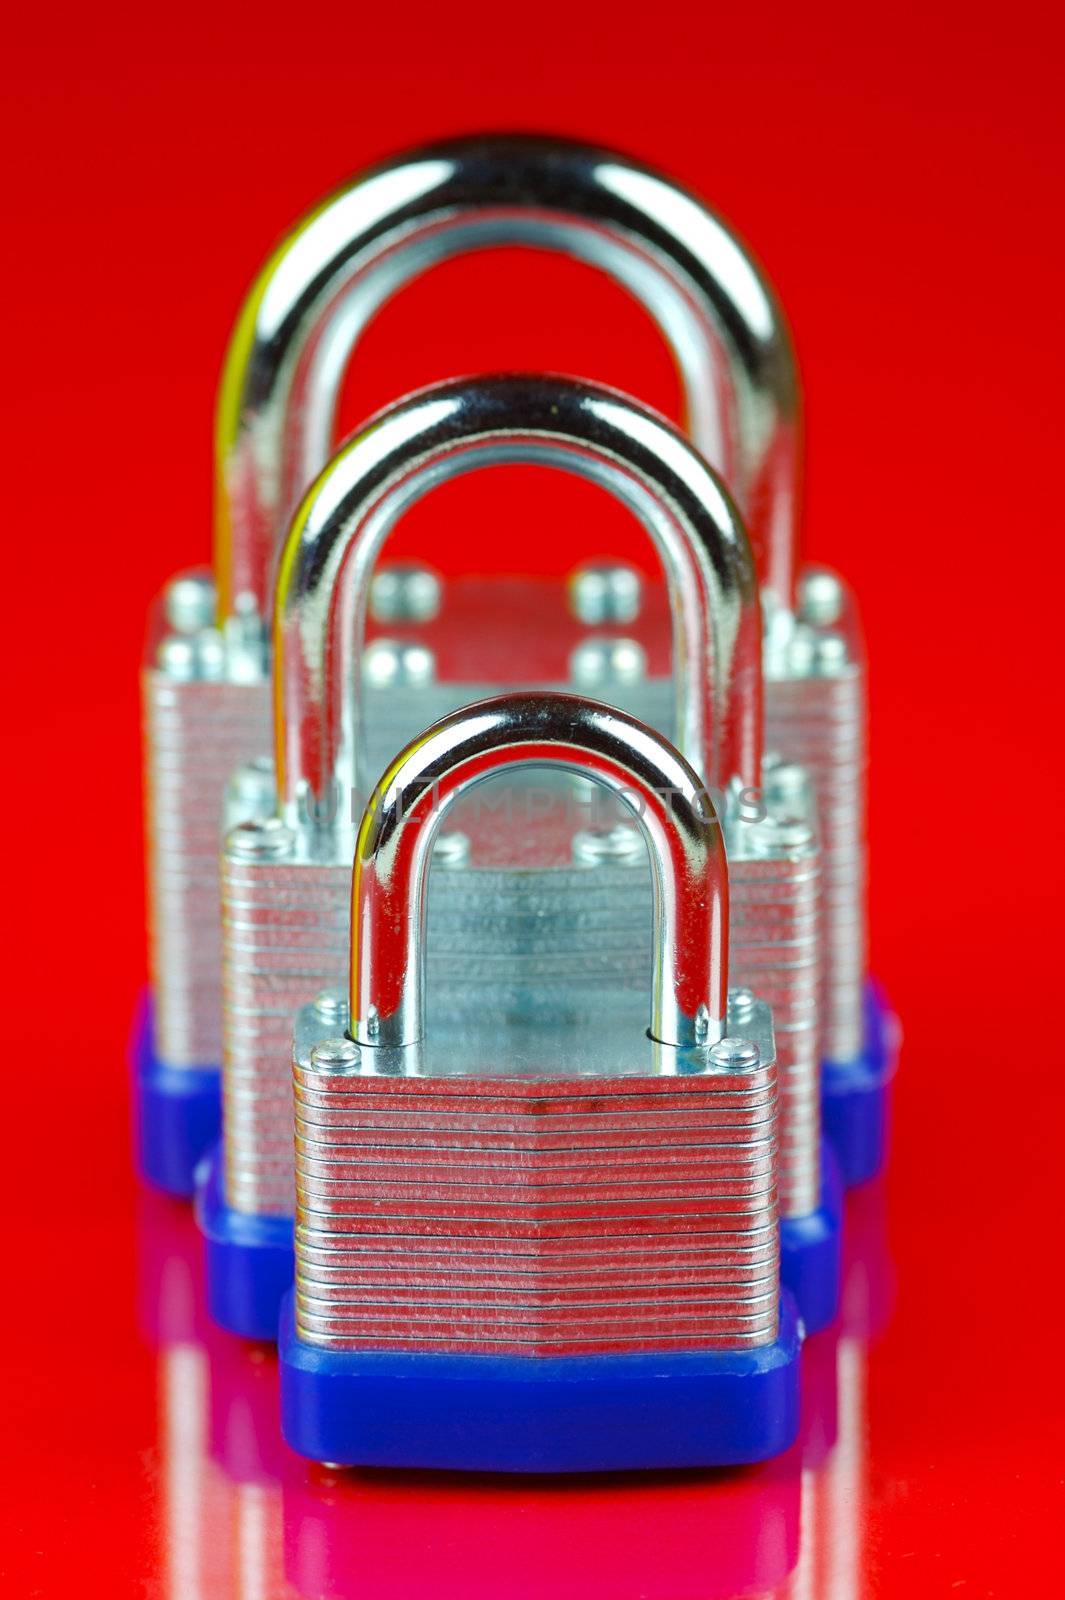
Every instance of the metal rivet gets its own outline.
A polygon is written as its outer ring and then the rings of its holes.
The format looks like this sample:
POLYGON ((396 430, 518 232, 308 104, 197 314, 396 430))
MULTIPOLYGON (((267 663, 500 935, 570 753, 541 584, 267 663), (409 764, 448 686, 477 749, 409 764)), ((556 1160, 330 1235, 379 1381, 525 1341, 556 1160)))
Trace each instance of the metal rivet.
POLYGON ((460 830, 449 830, 438 835, 433 844, 433 865, 450 870, 464 867, 470 859, 471 847, 469 836, 460 830))
POLYGON ((776 854, 783 850, 806 848, 813 843, 813 831, 809 823, 801 817, 789 815, 771 815, 749 826, 743 837, 755 854, 767 856, 776 854))
POLYGON ((840 633, 826 633, 816 636, 813 653, 815 670, 822 673, 830 673, 838 670, 847 665, 849 657, 847 641, 840 633))
POLYGON ((804 573, 800 578, 798 598, 798 614, 803 622, 816 626, 830 626, 839 620, 844 607, 844 591, 842 583, 833 573, 821 568, 804 573))
POLYGON ((310 1054, 310 1062, 313 1069, 320 1072, 339 1076, 350 1075, 358 1071, 361 1060, 360 1048, 351 1040, 344 1037, 338 1037, 321 1042, 313 1047, 310 1054))
POLYGON ((737 1070, 743 1070, 755 1067, 760 1062, 760 1052, 757 1045, 746 1039, 728 1036, 711 1046, 708 1052, 708 1059, 715 1066, 737 1070))
POLYGON ((189 572, 179 575, 167 586, 164 596, 164 610, 169 627, 179 634, 194 634, 212 625, 215 621, 217 597, 214 581, 208 573, 189 572))
POLYGON ((569 579, 568 592, 572 611, 581 622, 594 626, 606 623, 629 623, 639 614, 642 595, 642 580, 634 568, 619 564, 593 563, 577 569, 569 579))
POLYGON ((432 683, 435 677, 435 658, 432 651, 423 645, 387 639, 379 639, 367 648, 363 657, 363 668, 368 684, 374 688, 421 687, 432 683))
POLYGON ((751 989, 741 986, 728 991, 728 1007, 730 1016, 734 1016, 739 1020, 746 1020, 753 1012, 755 997, 751 989))
POLYGON ((807 770, 797 762, 790 762, 777 759, 764 763, 763 791, 766 798, 778 803, 806 799, 810 790, 810 780, 807 770))
POLYGON ((646 846, 639 831, 620 822, 614 827, 583 830, 574 835, 572 846, 573 862, 579 866, 594 867, 604 865, 634 865, 646 859, 646 846))
POLYGON ((162 639, 157 651, 156 662, 159 669, 176 681, 192 681, 198 676, 198 654, 195 643, 191 638, 179 635, 173 635, 162 639))
POLYGON ((213 627, 205 627, 194 636, 197 661, 197 675, 206 681, 218 681, 225 676, 227 653, 224 639, 218 630, 213 627))
POLYGON ((336 990, 323 990, 315 998, 313 1004, 316 1015, 324 1021, 346 1024, 350 1016, 350 1010, 347 996, 336 990))
POLYGON ((646 654, 641 645, 632 639, 603 637, 586 639, 573 652, 570 659, 570 675, 573 682, 583 689, 597 688, 607 684, 625 684, 639 682, 646 676, 646 654))
POLYGON ((443 586, 438 576, 428 568, 417 564, 396 564, 379 570, 372 579, 370 593, 370 610, 373 617, 380 622, 425 622, 433 619, 440 611, 443 586))
POLYGON ((263 819, 247 820, 232 828, 226 838, 226 848, 230 854, 249 859, 277 858, 290 853, 295 841, 293 831, 278 817, 263 819))

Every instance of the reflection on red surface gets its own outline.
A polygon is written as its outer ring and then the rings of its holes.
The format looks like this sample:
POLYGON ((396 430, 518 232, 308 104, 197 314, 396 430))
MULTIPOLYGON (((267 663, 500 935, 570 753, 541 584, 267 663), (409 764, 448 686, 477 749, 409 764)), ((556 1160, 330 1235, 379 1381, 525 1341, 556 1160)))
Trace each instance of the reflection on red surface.
POLYGON ((579 1478, 521 1479, 429 1473, 339 1472, 302 1462, 285 1449, 278 1430, 277 1362, 274 1350, 232 1339, 211 1327, 203 1311, 201 1244, 188 1211, 150 1196, 142 1197, 138 1218, 138 1310, 142 1330, 157 1352, 161 1470, 159 1479, 168 1600, 253 1600, 456 1597, 466 1600, 641 1596, 649 1600, 717 1600, 756 1595, 802 1600, 854 1600, 861 1594, 867 1349, 891 1307, 892 1277, 885 1244, 883 1187, 874 1184, 849 1200, 844 1314, 839 1327, 811 1339, 804 1350, 802 1432, 796 1448, 776 1462, 743 1471, 579 1478))

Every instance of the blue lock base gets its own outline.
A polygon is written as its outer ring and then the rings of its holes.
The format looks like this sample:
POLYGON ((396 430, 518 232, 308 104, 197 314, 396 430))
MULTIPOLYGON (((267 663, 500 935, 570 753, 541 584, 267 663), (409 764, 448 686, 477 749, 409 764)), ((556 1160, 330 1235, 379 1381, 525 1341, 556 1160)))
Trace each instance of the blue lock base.
POLYGON ((204 1161, 197 1182, 196 1217, 206 1243, 207 1306, 213 1321, 226 1330, 249 1339, 276 1340, 281 1303, 294 1278, 293 1224, 292 1217, 255 1216, 235 1211, 226 1205, 223 1194, 222 1146, 217 1144, 204 1161))
POLYGON ((146 995, 139 1004, 131 1044, 137 1158, 141 1174, 150 1185, 176 1197, 192 1197, 196 1167, 219 1136, 221 1121, 221 1071, 214 1067, 178 1068, 160 1061, 155 1052, 151 1000, 146 995))
POLYGON ((854 1060, 839 1062, 826 1059, 822 1064, 822 1113, 824 1134, 834 1148, 844 1185, 849 1189, 874 1177, 884 1166, 887 1151, 890 1084, 897 1062, 898 1025, 879 986, 868 982, 864 997, 865 1043, 862 1053, 854 1060))
POLYGON ((819 1208, 805 1216, 781 1218, 781 1283, 793 1297, 807 1334, 814 1333, 834 1322, 840 1303, 841 1285, 843 1186, 834 1152, 823 1143, 821 1157, 821 1190, 819 1208))
POLYGON ((282 1307, 280 1338, 282 1432, 291 1449, 313 1460, 353 1466, 529 1473, 569 1473, 727 1466, 763 1461, 786 1450, 795 1439, 799 1420, 799 1357, 802 1338, 793 1301, 782 1295, 780 1332, 774 1344, 754 1350, 549 1357, 326 1351, 300 1341, 295 1331, 292 1293, 282 1307))

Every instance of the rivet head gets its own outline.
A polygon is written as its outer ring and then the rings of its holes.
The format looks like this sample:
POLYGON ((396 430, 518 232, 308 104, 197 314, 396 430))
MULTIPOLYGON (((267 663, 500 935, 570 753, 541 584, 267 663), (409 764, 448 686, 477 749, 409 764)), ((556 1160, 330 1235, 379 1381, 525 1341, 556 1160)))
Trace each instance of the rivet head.
POLYGON ((280 818, 271 817, 264 819, 246 820, 231 829, 226 838, 226 847, 230 854, 247 859, 273 859, 287 855, 292 850, 295 840, 293 832, 280 818))
POLYGON ((370 591, 370 612, 376 620, 387 623, 402 622, 423 622, 432 620, 441 609, 442 587, 440 578, 427 567, 412 563, 397 563, 380 570, 372 579, 370 591))
POLYGON ((311 1049, 310 1062, 313 1069, 319 1072, 339 1076, 357 1074, 361 1060, 360 1048, 351 1040, 341 1036, 320 1042, 311 1049))
POLYGON ((798 612, 802 621, 813 626, 830 626, 839 620, 844 606, 844 588, 838 577, 827 570, 815 569, 801 575, 798 590, 798 612))
POLYGON ((214 624, 216 616, 216 588, 210 573, 189 572, 181 574, 169 583, 164 594, 164 609, 168 626, 177 634, 195 634, 214 624))
POLYGON ((194 680, 198 674, 198 654, 194 640, 179 634, 165 637, 159 645, 156 656, 156 666, 169 677, 176 681, 184 682, 194 680))
POLYGON ((815 642, 813 656, 813 666, 815 671, 824 674, 829 674, 839 671, 847 665, 849 660, 849 652, 846 639, 841 634, 832 632, 818 635, 815 642))
POLYGON ((344 1024, 349 1020, 350 1012, 347 996, 337 990, 323 990, 315 998, 313 1004, 315 1012, 323 1021, 344 1024))
POLYGON ((440 832, 433 843, 432 864, 448 870, 460 869, 469 863, 471 851, 471 844, 469 836, 460 830, 454 829, 440 832))
POLYGON ((592 867, 611 865, 632 866, 646 859, 646 849, 642 834, 636 829, 620 823, 613 827, 581 830, 573 837, 572 854, 574 863, 579 866, 592 867))
POLYGON ((630 623, 639 613, 642 595, 642 583, 639 573, 633 568, 617 563, 591 563, 576 570, 569 580, 568 590, 570 605, 575 616, 586 625, 595 626, 607 623, 630 623))
POLYGON ((436 666, 434 654, 425 645, 388 639, 378 639, 366 649, 363 659, 363 670, 368 684, 375 688, 422 687, 434 682, 436 666))
POLYGON ((771 815, 749 825, 744 835, 745 842, 754 855, 762 857, 772 857, 784 852, 809 848, 813 841, 813 831, 809 823, 802 817, 790 815, 771 815))
POLYGON ((778 760, 764 762, 763 791, 768 799, 779 802, 806 798, 810 790, 810 779, 807 770, 797 762, 778 760))
POLYGON ((731 1070, 748 1070, 756 1066, 760 1060, 760 1053, 757 1045, 749 1040, 737 1037, 727 1036, 711 1046, 707 1054, 709 1060, 714 1066, 731 1070))
POLYGON ((574 684, 583 689, 597 688, 607 684, 629 684, 641 681, 646 675, 647 666, 646 653, 637 641, 626 638, 603 637, 586 639, 573 652, 570 658, 570 676, 574 684))
POLYGON ((746 1019, 753 1013, 755 998, 752 989, 741 986, 728 991, 728 1006, 730 1014, 738 1018, 746 1019))

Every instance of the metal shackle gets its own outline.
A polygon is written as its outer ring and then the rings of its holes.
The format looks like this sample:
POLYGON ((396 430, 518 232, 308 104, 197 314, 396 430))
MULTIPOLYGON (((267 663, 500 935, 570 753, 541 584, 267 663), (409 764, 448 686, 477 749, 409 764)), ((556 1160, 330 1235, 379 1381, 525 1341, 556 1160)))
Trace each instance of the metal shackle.
POLYGON ((363 642, 369 580, 380 548, 400 514, 434 486, 470 470, 501 463, 541 463, 596 481, 629 507, 656 543, 665 570, 673 614, 673 657, 679 679, 677 746, 705 783, 759 785, 761 744, 761 612, 750 550, 739 515, 711 469, 671 424, 615 391, 572 379, 540 375, 505 375, 453 381, 425 389, 378 414, 337 453, 306 496, 293 521, 279 564, 274 620, 275 763, 281 810, 292 821, 306 800, 329 816, 332 802, 357 778, 363 642))
POLYGON ((633 810, 649 849, 653 890, 653 968, 650 1037, 661 1044, 684 1049, 717 1043, 723 1035, 727 1004, 728 877, 722 831, 698 775, 667 741, 636 719, 598 703, 560 693, 520 693, 478 702, 441 720, 405 748, 383 776, 363 818, 357 838, 352 884, 350 1001, 353 1036, 359 1044, 388 1049, 416 1045, 425 1034, 425 936, 428 876, 434 838, 451 804, 477 784, 514 766, 552 767, 572 771, 611 790, 633 810))
POLYGON ((794 354, 782 310, 746 248, 702 202, 663 175, 611 150, 550 137, 487 135, 442 142, 385 161, 336 190, 292 229, 263 267, 241 311, 227 351, 216 417, 216 569, 222 618, 251 603, 265 616, 276 551, 297 501, 330 456, 336 400, 349 356, 371 317, 395 292, 437 262, 475 250, 514 244, 553 250, 599 267, 641 301, 672 350, 684 387, 686 432, 731 488, 746 520, 761 584, 783 607, 792 607, 797 551, 802 409, 794 354))

